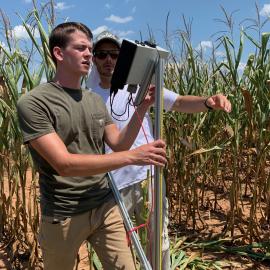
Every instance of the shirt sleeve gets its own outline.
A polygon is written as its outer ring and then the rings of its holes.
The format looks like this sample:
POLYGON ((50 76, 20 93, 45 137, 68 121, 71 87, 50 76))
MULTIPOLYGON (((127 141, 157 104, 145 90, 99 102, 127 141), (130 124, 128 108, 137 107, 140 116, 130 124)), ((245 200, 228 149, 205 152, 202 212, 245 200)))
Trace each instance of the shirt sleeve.
POLYGON ((179 95, 176 93, 165 88, 164 89, 163 93, 164 97, 164 107, 165 111, 169 111, 171 110, 174 103, 179 95))
POLYGON ((105 105, 105 127, 107 125, 114 124, 113 120, 112 120, 111 116, 108 111, 107 107, 105 105))
POLYGON ((28 95, 21 97, 17 104, 17 110, 19 123, 23 136, 23 140, 25 144, 31 140, 32 140, 55 131, 52 124, 52 119, 50 119, 48 110, 44 105, 43 107, 41 103, 31 95, 28 95))

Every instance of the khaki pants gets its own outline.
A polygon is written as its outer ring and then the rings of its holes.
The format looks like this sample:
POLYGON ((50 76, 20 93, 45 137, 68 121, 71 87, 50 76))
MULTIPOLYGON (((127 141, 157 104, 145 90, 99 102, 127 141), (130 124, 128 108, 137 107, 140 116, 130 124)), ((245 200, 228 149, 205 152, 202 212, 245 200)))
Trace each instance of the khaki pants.
POLYGON ((105 270, 124 269, 128 270, 135 269, 135 267, 130 248, 127 241, 126 234, 122 218, 120 214, 119 209, 113 199, 99 207, 86 213, 59 220, 52 217, 42 216, 41 220, 40 233, 39 237, 44 261, 44 270, 75 270, 77 254, 80 247, 84 240, 88 240, 96 252, 105 270))
MULTIPOLYGON (((134 215, 137 226, 146 222, 141 215, 145 207, 143 200, 143 193, 142 182, 147 180, 143 180, 143 181, 132 185, 121 190, 120 191, 123 201, 131 218, 134 215)), ((170 242, 168 234, 168 216, 169 212, 168 205, 168 201, 166 197, 165 190, 166 188, 164 178, 163 181, 163 192, 162 196, 163 202, 162 233, 162 270, 170 270, 170 242)), ((150 262, 152 257, 151 250, 151 244, 154 238, 154 233, 153 229, 154 217, 152 214, 150 217, 150 229, 151 235, 148 237, 147 256, 150 262)), ((151 207, 152 193, 152 188, 149 184, 148 191, 148 202, 149 208, 151 207)))

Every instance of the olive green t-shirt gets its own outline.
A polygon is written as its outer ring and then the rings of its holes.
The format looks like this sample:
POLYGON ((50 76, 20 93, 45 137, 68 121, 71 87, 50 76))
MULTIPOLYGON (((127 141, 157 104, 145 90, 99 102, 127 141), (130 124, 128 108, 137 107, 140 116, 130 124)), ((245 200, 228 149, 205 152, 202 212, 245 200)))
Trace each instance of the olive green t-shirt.
MULTIPOLYGON (((113 123, 104 103, 101 97, 93 93, 86 90, 63 88, 53 83, 45 83, 37 87, 20 98, 17 105, 19 121, 25 143, 44 135, 51 133, 56 132, 62 140, 70 153, 83 154, 102 154, 104 150, 104 143, 103 139, 105 126, 113 123)), ((41 198, 41 208, 42 214, 49 216, 69 216, 85 212, 89 210, 97 207, 111 198, 112 194, 108 182, 108 177, 105 173, 97 175, 84 177, 64 177, 59 175, 48 162, 44 159, 29 145, 31 154, 39 172, 39 178, 41 198)))

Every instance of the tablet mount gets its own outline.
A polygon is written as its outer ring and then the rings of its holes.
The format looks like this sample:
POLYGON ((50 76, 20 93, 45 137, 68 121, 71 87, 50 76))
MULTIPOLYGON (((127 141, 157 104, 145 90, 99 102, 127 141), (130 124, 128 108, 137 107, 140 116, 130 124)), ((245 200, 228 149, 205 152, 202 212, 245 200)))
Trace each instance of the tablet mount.
POLYGON ((169 52, 159 47, 155 44, 148 41, 143 42, 126 40, 124 39, 121 46, 120 51, 118 58, 111 81, 111 94, 117 95, 118 89, 123 89, 126 84, 128 84, 128 88, 127 90, 131 93, 136 93, 138 90, 134 103, 135 106, 137 106, 141 103, 145 96, 150 83, 154 81, 155 68, 159 59, 167 59, 169 52))

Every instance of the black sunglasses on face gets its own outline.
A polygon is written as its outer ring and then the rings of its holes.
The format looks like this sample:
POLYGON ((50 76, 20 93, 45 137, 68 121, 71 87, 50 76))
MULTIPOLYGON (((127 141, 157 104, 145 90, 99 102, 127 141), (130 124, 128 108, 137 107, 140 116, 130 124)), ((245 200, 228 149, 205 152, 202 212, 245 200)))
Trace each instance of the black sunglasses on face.
POLYGON ((104 50, 100 51, 96 51, 94 54, 94 56, 98 58, 98 59, 102 59, 102 60, 106 59, 108 55, 113 59, 114 59, 114 60, 118 58, 119 54, 119 51, 114 51, 116 50, 110 51, 112 50, 105 51, 107 50, 104 50))

